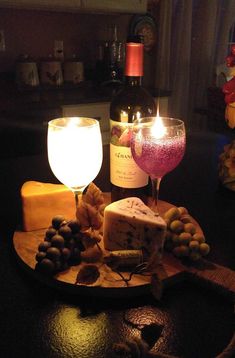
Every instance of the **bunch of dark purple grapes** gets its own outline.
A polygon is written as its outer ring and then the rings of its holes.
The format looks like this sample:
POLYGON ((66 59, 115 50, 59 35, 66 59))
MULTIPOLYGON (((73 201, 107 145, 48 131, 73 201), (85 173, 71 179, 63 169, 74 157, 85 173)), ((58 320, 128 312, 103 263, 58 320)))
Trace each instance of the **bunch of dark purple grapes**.
POLYGON ((58 215, 52 218, 52 225, 46 230, 45 234, 44 241, 39 244, 38 251, 36 255, 36 259, 37 263, 35 269, 39 271, 48 275, 53 275, 61 271, 67 270, 69 266, 79 264, 81 260, 81 251, 85 250, 82 240, 83 235, 80 231, 81 228, 79 222, 76 220, 66 221, 63 216, 58 215))

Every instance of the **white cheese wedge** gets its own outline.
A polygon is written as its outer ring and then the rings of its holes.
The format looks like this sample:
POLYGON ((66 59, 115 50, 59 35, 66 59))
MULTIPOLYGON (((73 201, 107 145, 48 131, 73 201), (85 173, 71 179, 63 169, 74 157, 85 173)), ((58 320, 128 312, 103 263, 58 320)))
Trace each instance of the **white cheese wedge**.
POLYGON ((105 250, 125 250, 136 249, 134 250, 142 249, 147 256, 151 256, 152 254, 157 252, 161 255, 163 248, 166 231, 166 223, 162 218, 148 207, 137 197, 130 197, 112 203, 105 208, 104 213, 103 238, 105 250))

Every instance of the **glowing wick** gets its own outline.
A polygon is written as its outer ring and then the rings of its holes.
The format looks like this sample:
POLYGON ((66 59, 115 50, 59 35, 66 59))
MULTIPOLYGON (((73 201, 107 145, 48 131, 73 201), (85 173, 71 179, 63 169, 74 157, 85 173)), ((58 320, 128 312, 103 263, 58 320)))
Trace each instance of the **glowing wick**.
POLYGON ((166 128, 163 124, 162 118, 157 115, 154 121, 152 128, 151 127, 151 132, 154 137, 158 139, 159 138, 163 138, 166 133, 166 128))

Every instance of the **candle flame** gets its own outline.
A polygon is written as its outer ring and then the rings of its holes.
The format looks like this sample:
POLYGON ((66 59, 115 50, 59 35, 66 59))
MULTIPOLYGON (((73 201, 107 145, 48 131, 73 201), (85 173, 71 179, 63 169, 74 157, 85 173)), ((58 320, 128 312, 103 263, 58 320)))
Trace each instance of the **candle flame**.
POLYGON ((155 119, 151 130, 152 134, 155 138, 159 138, 159 139, 163 137, 166 133, 166 128, 163 123, 162 118, 157 114, 156 118, 155 119))
POLYGON ((158 98, 157 105, 157 113, 156 117, 158 118, 160 116, 159 111, 159 100, 158 98))

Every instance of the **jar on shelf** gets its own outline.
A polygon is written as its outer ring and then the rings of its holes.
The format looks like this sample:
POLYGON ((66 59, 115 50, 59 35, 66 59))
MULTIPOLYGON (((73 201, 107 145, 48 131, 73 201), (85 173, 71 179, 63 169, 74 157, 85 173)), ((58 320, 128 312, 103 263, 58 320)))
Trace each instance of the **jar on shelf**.
POLYGON ((77 56, 75 55, 73 55, 71 59, 66 60, 64 63, 64 81, 70 83, 77 84, 83 81, 84 81, 84 71, 83 62, 79 61, 77 56))
POLYGON ((18 87, 28 87, 26 86, 33 87, 37 87, 39 84, 39 80, 37 64, 29 55, 20 55, 16 63, 16 82, 18 87))
POLYGON ((42 59, 40 65, 40 78, 41 84, 57 86, 59 86, 63 84, 63 80, 62 67, 61 62, 57 59, 53 58, 51 55, 46 59, 42 59))

